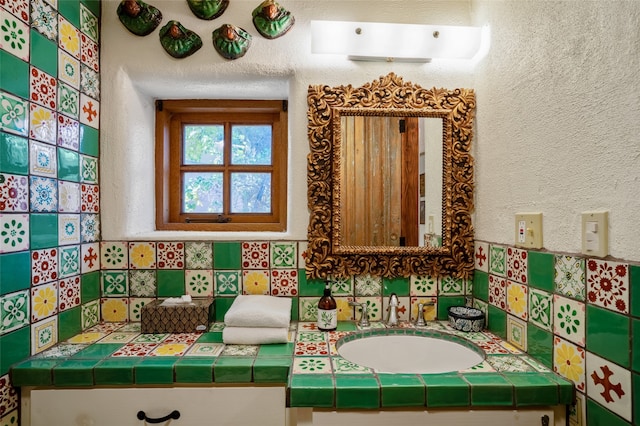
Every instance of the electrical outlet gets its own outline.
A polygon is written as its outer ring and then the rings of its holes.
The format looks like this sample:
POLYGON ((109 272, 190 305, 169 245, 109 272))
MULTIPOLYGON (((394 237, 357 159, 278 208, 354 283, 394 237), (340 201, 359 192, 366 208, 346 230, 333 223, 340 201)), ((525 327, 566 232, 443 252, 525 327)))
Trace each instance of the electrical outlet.
POLYGON ((515 217, 515 244, 517 247, 532 248, 538 249, 543 247, 542 228, 542 213, 517 213, 515 217))
POLYGON ((608 212, 605 211, 601 212, 582 212, 582 253, 590 256, 605 257, 608 255, 608 212))

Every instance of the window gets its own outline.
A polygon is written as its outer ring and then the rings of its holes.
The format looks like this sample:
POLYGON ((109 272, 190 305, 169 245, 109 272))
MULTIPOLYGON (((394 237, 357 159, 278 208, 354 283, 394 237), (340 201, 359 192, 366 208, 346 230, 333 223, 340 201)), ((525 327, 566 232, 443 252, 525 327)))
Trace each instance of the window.
POLYGON ((208 100, 165 100, 156 102, 156 229, 167 230, 227 231, 284 231, 286 227, 287 116, 286 101, 208 100))

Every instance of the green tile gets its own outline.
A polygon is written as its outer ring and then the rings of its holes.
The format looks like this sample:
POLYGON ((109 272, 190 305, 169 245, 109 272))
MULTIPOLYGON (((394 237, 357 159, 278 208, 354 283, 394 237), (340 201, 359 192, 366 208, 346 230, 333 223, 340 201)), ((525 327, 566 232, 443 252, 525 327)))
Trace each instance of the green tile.
POLYGON ((87 125, 81 124, 80 127, 80 153, 96 157, 100 156, 99 155, 99 131, 87 125))
POLYGON ((224 322, 224 317, 226 313, 233 303, 235 298, 218 297, 214 299, 215 307, 215 322, 224 322))
POLYGON ((179 383, 213 383, 213 366, 216 359, 217 358, 193 357, 191 358, 181 358, 175 365, 175 381, 179 383))
POLYGON ((572 381, 566 379, 558 374, 551 372, 545 373, 540 373, 541 375, 554 382, 558 384, 558 404, 569 405, 573 404, 575 400, 575 387, 572 381))
POLYGON ((30 288, 31 282, 31 260, 29 251, 22 251, 24 252, 10 253, 0 255, 0 295, 6 294, 21 290, 30 288))
POLYGON ((464 374, 465 379, 471 386, 471 406, 509 406, 513 405, 513 387, 511 383, 503 377, 497 374, 477 373, 464 374))
POLYGON ((355 331, 357 330, 357 326, 355 322, 351 321, 339 321, 337 327, 336 331, 355 331))
POLYGON ((48 214, 30 214, 29 223, 30 221, 30 249, 38 249, 49 248, 58 246, 58 215, 54 213, 48 214))
POLYGON ((505 378, 511 382, 514 386, 515 396, 515 403, 517 407, 530 406, 555 405, 559 403, 558 392, 558 384, 541 374, 523 373, 504 373, 505 378))
POLYGON ((94 379, 96 385, 130 385, 134 383, 134 369, 137 364, 141 362, 142 358, 140 357, 112 357, 100 361, 94 368, 94 379))
POLYGON ((157 293, 158 297, 177 297, 185 294, 185 275, 184 270, 157 270, 157 293))
POLYGON ((375 377, 367 375, 338 375, 335 379, 335 406, 339 409, 372 409, 379 408, 380 404, 380 388, 378 382, 375 377))
POLYGON ((597 355, 619 364, 626 368, 630 368, 630 320, 628 316, 623 315, 598 307, 588 304, 586 311, 586 349, 591 352, 597 355))
POLYGON ((298 321, 299 319, 299 297, 295 296, 297 297, 291 297, 292 302, 291 309, 291 321, 298 321))
POLYGON ((30 327, 27 326, 0 336, 0 377, 8 372, 11 365, 27 358, 30 356, 30 344, 31 340, 30 327))
POLYGON ((75 354, 72 358, 77 359, 103 359, 108 357, 122 347, 124 345, 117 343, 106 343, 102 344, 92 344, 88 346, 84 349, 75 354))
POLYGON ((381 386, 381 407, 388 407, 415 406, 424 406, 425 402, 425 386, 420 377, 416 375, 402 374, 379 374, 378 378, 381 386))
POLYGON ((197 339, 197 343, 223 343, 222 338, 222 333, 220 332, 205 332, 197 339))
POLYGON ((397 296, 410 296, 410 281, 408 277, 395 277, 391 278, 383 277, 383 296, 389 296, 393 293, 396 293, 397 296))
POLYGON ((293 374, 290 383, 290 407, 334 407, 334 384, 332 375, 316 374, 293 374))
POLYGON ((283 343, 281 344, 277 344, 261 345, 258 354, 258 358, 267 357, 271 357, 275 356, 278 357, 289 356, 293 356, 295 345, 294 343, 283 343))
POLYGON ((625 421, 612 412, 603 407, 589 398, 586 398, 586 425, 619 426, 631 426, 631 424, 625 421))
POLYGON ((465 306, 465 296, 439 296, 437 302, 437 316, 438 320, 448 320, 448 308, 452 306, 465 306))
POLYGON ((554 291, 555 269, 555 261, 554 254, 532 251, 528 251, 528 280, 529 286, 541 289, 553 293, 554 291))
MULTIPOLYGON (((28 175, 29 171, 29 156, 28 139, 2 132, 0 132, 0 172, 28 175)), ((3 81, 2 72, 7 68, 2 66, 0 72, 0 81, 3 81)), ((5 54, 7 52, 0 50, 0 55, 5 54)), ((27 81, 27 98, 28 96, 28 79, 27 81)), ((0 56, 0 62, 2 61, 2 57, 0 56)))
POLYGON ((304 280, 299 282, 299 296, 303 297, 314 296, 322 296, 324 289, 325 283, 323 279, 306 279, 305 269, 299 269, 299 277, 305 277, 304 280))
POLYGON ((86 6, 95 16, 99 18, 101 15, 100 0, 80 0, 80 2, 86 6))
POLYGON ((58 179, 76 182, 80 182, 80 165, 79 154, 73 151, 61 148, 58 148, 58 179))
POLYGON ((31 64, 55 78, 58 76, 58 47, 56 43, 50 40, 33 28, 30 33, 30 51, 31 64))
POLYGON ((134 367, 135 384, 172 384, 174 381, 174 365, 178 359, 177 357, 145 357, 138 363, 134 367))
POLYGON ((553 368, 552 355, 553 357, 553 334, 534 325, 529 322, 527 329, 527 348, 530 355, 549 368, 553 368))
POLYGON ((58 10, 61 15, 73 25, 78 29, 80 28, 80 0, 63 0, 58 2, 58 10))
POLYGON ((100 360, 78 359, 72 359, 70 360, 66 360, 60 363, 53 368, 53 382, 55 386, 94 386, 93 375, 93 368, 100 360))
POLYGON ((487 327, 490 331, 504 339, 506 339, 507 334, 507 330, 506 321, 507 317, 506 312, 492 305, 488 305, 487 320, 487 327))
POLYGON ((70 338, 82 331, 81 310, 81 306, 77 306, 66 311, 60 312, 58 316, 58 341, 61 342, 70 338))
POLYGON ((21 60, 15 56, 3 50, 0 50, 0 64, 3 64, 0 68, 0 89, 25 99, 29 99, 30 84, 29 79, 30 74, 29 69, 29 64, 21 60))
POLYGON ((482 300, 488 303, 489 281, 489 276, 486 272, 475 270, 473 278, 473 296, 482 300))
POLYGON ((61 360, 55 359, 27 359, 12 367, 11 372, 11 381, 13 386, 47 386, 53 384, 52 373, 52 369, 61 362, 61 360))
POLYGON ((81 276, 81 301, 83 304, 100 298, 100 271, 94 271, 89 273, 83 274, 81 276))
POLYGON ((217 383, 246 383, 252 381, 252 370, 254 358, 246 357, 234 357, 218 357, 214 367, 214 381, 217 383))
POLYGON ((254 382, 259 383, 287 383, 289 373, 293 361, 293 357, 268 357, 264 358, 260 357, 255 360, 253 367, 253 374, 254 382))
MULTIPOLYGON (((630 265, 629 288, 636 289, 640 288, 640 265, 630 265)), ((631 291, 630 296, 630 310, 632 315, 636 317, 640 317, 640 291, 631 291)))
POLYGON ((632 350, 631 352, 632 356, 632 367, 633 371, 640 371, 640 320, 634 318, 632 321, 632 336, 631 334, 632 350))
POLYGON ((214 269, 241 269, 241 242, 234 242, 216 241, 213 243, 214 259, 214 269))
POLYGON ((469 385, 462 377, 457 374, 430 374, 421 376, 426 385, 426 404, 428 408, 443 407, 468 406, 470 403, 470 390, 469 385))

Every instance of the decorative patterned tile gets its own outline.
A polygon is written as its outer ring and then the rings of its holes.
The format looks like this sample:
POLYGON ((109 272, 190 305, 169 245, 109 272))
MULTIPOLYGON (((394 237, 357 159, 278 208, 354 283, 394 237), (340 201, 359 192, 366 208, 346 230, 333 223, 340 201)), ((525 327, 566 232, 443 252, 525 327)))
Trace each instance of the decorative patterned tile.
POLYGON ((73 244, 80 244, 80 215, 76 214, 58 214, 58 241, 60 245, 73 244))
POLYGON ((94 271, 98 271, 100 269, 99 254, 100 246, 99 248, 99 243, 81 244, 81 273, 83 274, 94 271))
POLYGON ((127 271, 107 271, 103 270, 101 273, 102 289, 101 294, 106 297, 128 296, 128 288, 127 271))
POLYGON ((100 240, 100 216, 96 214, 81 214, 81 234, 82 242, 94 242, 100 240))
POLYGON ((632 418, 633 401, 632 396, 632 384, 631 373, 615 364, 610 362, 587 351, 586 360, 587 396, 599 403, 604 407, 622 417, 630 422, 632 418))
POLYGON ((23 136, 28 136, 29 107, 28 102, 24 100, 4 92, 0 91, 0 130, 23 136))
POLYGON ((80 246, 77 245, 73 246, 65 246, 59 247, 59 278, 64 278, 79 274, 80 272, 80 246))
POLYGON ((77 275, 72 277, 61 279, 58 284, 58 294, 59 300, 58 307, 61 312, 80 305, 81 301, 80 297, 81 287, 80 275, 77 275))
POLYGON ((62 49, 58 49, 58 77, 60 81, 68 84, 72 87, 78 89, 81 87, 81 69, 79 60, 70 55, 62 49))
POLYGON ((298 244, 298 267, 300 268, 304 268, 306 264, 307 253, 306 252, 308 248, 308 243, 305 241, 299 241, 298 244))
POLYGON ((213 253, 212 244, 208 242, 185 242, 186 268, 189 269, 213 269, 213 253))
POLYGON ((190 345, 183 343, 161 343, 149 353, 148 352, 147 356, 182 356, 186 352, 190 345))
POLYGON ((503 277, 506 275, 506 270, 507 260, 506 251, 505 247, 490 245, 489 268, 489 273, 495 275, 503 277))
POLYGON ((32 324, 31 325, 31 354, 34 355, 39 353, 55 345, 58 341, 58 316, 54 316, 32 324))
POLYGON ((16 252, 29 249, 30 240, 29 215, 27 214, 4 214, 0 213, 0 253, 16 252))
POLYGON ((245 345, 239 344, 237 345, 226 345, 221 354, 221 355, 226 356, 256 356, 260 347, 256 345, 245 345))
POLYGON ((58 313, 58 282, 52 282, 36 286, 31 288, 31 321, 34 322, 47 318, 58 313))
POLYGON ((534 371, 534 368, 523 360, 522 357, 518 356, 504 355, 506 356, 496 356, 488 357, 487 360, 494 369, 499 372, 530 372, 534 371))
POLYGON ((271 278, 270 282, 271 290, 271 295, 276 296, 298 296, 298 269, 273 269, 271 272, 271 278))
POLYGON ((137 298, 131 297, 129 300, 129 321, 141 321, 141 315, 143 306, 156 299, 152 298, 137 298))
POLYGON ((92 40, 97 43, 99 40, 99 20, 87 7, 80 3, 80 31, 87 36, 92 40))
POLYGON ((185 270, 185 280, 186 294, 196 297, 210 297, 214 295, 213 274, 213 270, 185 270))
POLYGON ((53 249, 34 250, 31 254, 32 285, 34 286, 57 280, 58 278, 58 248, 51 248, 53 249))
POLYGON ((584 394, 580 392, 575 393, 576 398, 574 404, 568 406, 568 422, 569 420, 568 426, 587 426, 586 413, 586 399, 584 394))
POLYGON ((99 72, 99 52, 98 45, 92 40, 84 34, 80 34, 81 44, 81 56, 80 54, 81 63, 92 69, 96 72, 99 72))
POLYGON ((294 374, 329 374, 332 372, 330 358, 328 357, 313 357, 294 357, 293 367, 292 370, 294 374))
POLYGON ((585 300, 586 287, 585 259, 566 255, 555 255, 555 284, 557 293, 583 301, 585 300))
POLYGON ((410 320, 415 322, 418 318, 419 312, 419 304, 423 304, 423 310, 422 314, 425 321, 433 321, 437 319, 437 297, 411 297, 411 305, 410 312, 411 310, 410 320))
POLYGON ((132 269, 156 269, 156 243, 152 242, 128 242, 129 258, 129 267, 132 269))
POLYGON ((96 129, 100 129, 99 128, 100 103, 96 100, 91 98, 83 93, 81 93, 80 98, 80 122, 96 129))
POLYGON ((444 276, 439 279, 439 295, 444 296, 459 295, 463 295, 465 291, 464 281, 460 278, 457 278, 449 276, 444 276))
POLYGON ((43 71, 31 65, 30 70, 30 100, 35 103, 48 109, 56 110, 58 106, 57 97, 57 79, 43 71))
POLYGON ((370 368, 359 365, 345 359, 339 356, 336 356, 331 358, 334 374, 370 374, 373 372, 370 368))
POLYGON ((382 277, 373 276, 369 275, 361 275, 355 277, 355 296, 382 296, 382 277))
POLYGON ((28 25, 12 14, 1 8, 0 9, 0 49, 8 52, 26 62, 29 62, 30 42, 30 31, 28 25))
POLYGON ((506 310, 506 301, 507 303, 506 294, 507 281, 505 278, 494 275, 489 275, 489 303, 503 310, 506 310))
POLYGON ((43 351, 33 358, 40 359, 59 359, 68 358, 73 356, 88 346, 85 344, 66 344, 54 346, 50 349, 43 351))
POLYGON ((295 268, 297 260, 297 244, 294 242, 279 242, 275 241, 270 243, 271 255, 271 268, 295 268))
POLYGON ((79 30, 76 28, 61 15, 58 15, 58 21, 59 35, 58 39, 59 47, 64 50, 76 59, 80 59, 80 37, 79 30))
POLYGON ((553 365, 554 371, 566 378, 574 382, 577 389, 581 391, 585 391, 585 355, 586 351, 582 348, 556 336, 554 338, 554 348, 553 365))
POLYGON ((0 335, 2 335, 22 327, 29 324, 30 309, 29 302, 30 298, 29 293, 29 289, 0 296, 0 335))
POLYGON ((80 176, 81 182, 91 184, 98 184, 98 159, 94 157, 84 155, 80 154, 80 176))
POLYGON ((489 268, 489 244, 485 242, 476 241, 475 244, 474 253, 475 269, 485 272, 488 272, 489 268))
POLYGON ((134 339, 138 337, 140 333, 134 332, 114 332, 109 334, 99 341, 98 343, 103 344, 118 343, 122 343, 122 344, 131 342, 134 339))
POLYGON ((529 321, 534 324, 548 331, 552 331, 553 321, 553 302, 552 295, 544 291, 529 287, 529 321))
POLYGON ((128 250, 126 242, 101 242, 100 246, 101 262, 101 269, 127 269, 128 263, 128 259, 127 252, 128 250))
POLYGON ((269 257, 269 242, 243 242, 241 254, 242 264, 242 269, 264 269, 269 268, 270 264, 269 257))
POLYGON ((41 142, 29 141, 30 151, 30 174, 53 178, 57 177, 57 162, 56 147, 51 145, 40 143, 41 142))
POLYGON ((507 281, 507 292, 506 296, 507 306, 507 311, 513 315, 525 320, 528 318, 528 286, 511 281, 507 281))
POLYGON ((9 174, 5 173, 0 173, 0 211, 5 212, 29 212, 29 189, 28 180, 27 176, 9 174))
POLYGON ((410 296, 436 296, 438 291, 438 282, 437 278, 433 278, 428 276, 420 276, 412 275, 410 278, 410 296))
POLYGON ((30 176, 30 199, 31 211, 36 212, 56 212, 58 207, 58 201, 57 180, 53 179, 34 176, 30 176))
POLYGON ((319 297, 300 297, 298 300, 299 303, 298 312, 299 321, 308 321, 313 322, 314 326, 317 319, 317 305, 319 301, 319 297))
POLYGON ((146 297, 155 297, 157 289, 156 270, 130 270, 129 272, 130 292, 131 296, 146 297))
POLYGON ((587 297, 589 302, 595 305, 618 312, 627 314, 629 311, 629 269, 628 264, 597 259, 589 259, 587 262, 587 297))
POLYGON ((71 338, 67 339, 65 343, 76 344, 83 344, 87 345, 95 343, 104 337, 106 333, 92 331, 88 331, 72 336, 71 338))
POLYGON ((553 304, 554 330, 554 334, 581 346, 585 347, 585 304, 581 302, 566 298, 559 295, 555 295, 553 304))
POLYGON ((1 0, 0 4, 24 23, 29 23, 29 0, 13 0, 8 2, 2 1, 1 0))
POLYGON ((507 341, 521 350, 527 352, 527 322, 515 317, 508 315, 507 318, 507 341))
POLYGON ((219 356, 223 349, 224 349, 225 345, 220 343, 195 343, 185 354, 186 357, 192 356, 196 357, 200 356, 205 357, 215 357, 219 356))
POLYGON ((17 410, 19 403, 19 394, 17 389, 12 386, 10 379, 9 374, 0 376, 0 413, 2 413, 0 418, 7 419, 7 423, 0 423, 3 426, 17 426, 17 410), (11 414, 11 410, 15 410, 13 415, 11 414), (11 418, 15 415, 15 422, 11 418))
POLYGON ((94 99, 100 100, 100 85, 99 74, 89 67, 83 64, 81 65, 80 84, 80 88, 81 92, 94 99))
POLYGON ((270 295, 270 279, 268 270, 243 270, 242 294, 248 295, 251 294, 261 294, 270 295))
POLYGON ((232 295, 239 295, 241 286, 242 285, 240 271, 214 271, 215 281, 215 296, 232 295))
MULTIPOLYGON (((79 92, 74 88, 66 84, 60 83, 58 90, 58 112, 68 117, 72 118, 76 120, 79 118, 79 92)), ((73 122, 77 123, 76 121, 73 122)))
POLYGON ((180 269, 184 268, 184 243, 180 242, 159 242, 157 245, 156 257, 157 255, 157 265, 158 269, 180 269))
POLYGON ((81 189, 80 184, 66 181, 59 181, 58 185, 59 199, 59 211, 69 213, 80 213, 81 207, 81 189))
POLYGON ((103 298, 100 300, 101 304, 101 317, 104 321, 109 322, 124 322, 128 321, 128 298, 103 298))
POLYGON ((146 356, 154 349, 158 346, 158 343, 128 343, 118 350, 111 355, 113 357, 142 357, 146 356))
POLYGON ((57 41, 58 31, 58 21, 57 14, 53 8, 43 0, 31 0, 31 26, 50 40, 57 41))
POLYGON ((30 113, 29 118, 30 126, 29 137, 36 140, 55 145, 56 144, 57 132, 56 128, 57 124, 57 113, 44 107, 31 103, 29 109, 30 113))
POLYGON ((517 249, 512 247, 508 247, 507 252, 507 278, 522 284, 527 284, 527 277, 528 273, 527 262, 527 251, 522 249, 517 249))

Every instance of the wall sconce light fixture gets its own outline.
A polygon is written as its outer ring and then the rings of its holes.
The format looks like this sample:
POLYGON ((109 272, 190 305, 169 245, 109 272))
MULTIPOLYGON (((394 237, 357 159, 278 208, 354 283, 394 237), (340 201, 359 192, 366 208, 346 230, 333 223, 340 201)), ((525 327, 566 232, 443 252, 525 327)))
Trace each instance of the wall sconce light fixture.
POLYGON ((472 59, 483 53, 488 42, 488 27, 450 26, 338 21, 311 21, 311 53, 346 55, 352 60, 419 62, 429 62, 435 58, 452 59, 472 59))

